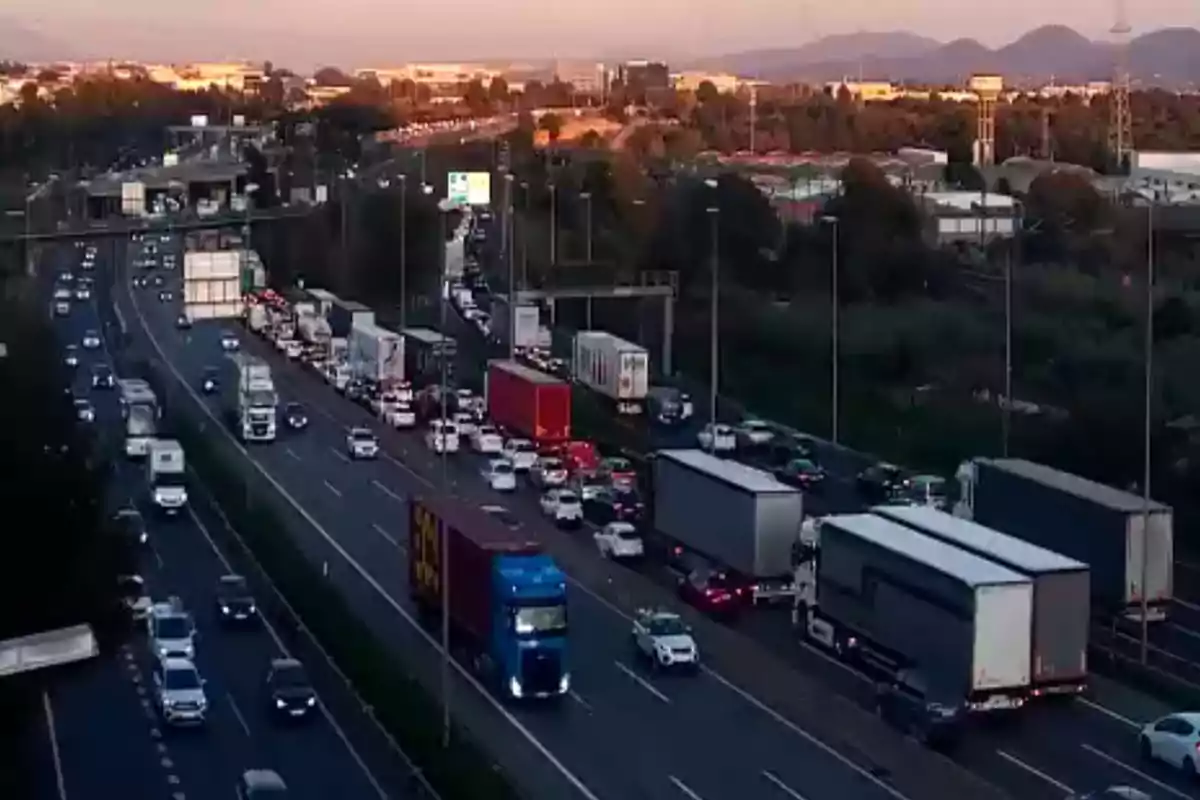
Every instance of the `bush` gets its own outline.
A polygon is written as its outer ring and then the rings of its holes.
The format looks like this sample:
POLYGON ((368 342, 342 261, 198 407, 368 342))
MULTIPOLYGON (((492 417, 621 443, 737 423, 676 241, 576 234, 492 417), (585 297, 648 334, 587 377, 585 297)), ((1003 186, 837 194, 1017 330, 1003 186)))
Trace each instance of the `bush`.
POLYGON ((296 546, 268 506, 251 502, 240 476, 242 465, 233 465, 198 430, 176 419, 174 431, 186 449, 192 467, 221 507, 240 537, 302 622, 373 709, 374 716, 418 766, 443 800, 517 800, 518 793, 477 746, 457 728, 449 750, 441 745, 441 706, 359 619, 342 596, 296 546))

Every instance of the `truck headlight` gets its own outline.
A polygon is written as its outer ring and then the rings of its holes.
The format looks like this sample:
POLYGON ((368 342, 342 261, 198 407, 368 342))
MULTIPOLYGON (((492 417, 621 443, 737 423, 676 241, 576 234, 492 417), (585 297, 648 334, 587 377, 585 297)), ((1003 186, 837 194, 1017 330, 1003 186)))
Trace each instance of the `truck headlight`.
POLYGON ((523 695, 523 688, 520 682, 516 677, 511 677, 509 683, 509 690, 511 695, 515 698, 521 698, 523 695))
POLYGON ((225 604, 221 604, 220 609, 222 614, 228 615, 230 612, 230 607, 225 604))
POLYGON ((282 709, 286 707, 286 704, 284 700, 280 698, 275 698, 275 705, 277 709, 282 709))
POLYGON ((307 698, 306 703, 308 707, 313 707, 316 703, 316 698, 312 696, 307 698))
POLYGON ((560 694, 567 694, 570 690, 570 673, 564 673, 560 679, 559 686, 559 690, 560 694))
POLYGON ((139 536, 139 543, 144 544, 148 543, 148 532, 143 531, 139 536))

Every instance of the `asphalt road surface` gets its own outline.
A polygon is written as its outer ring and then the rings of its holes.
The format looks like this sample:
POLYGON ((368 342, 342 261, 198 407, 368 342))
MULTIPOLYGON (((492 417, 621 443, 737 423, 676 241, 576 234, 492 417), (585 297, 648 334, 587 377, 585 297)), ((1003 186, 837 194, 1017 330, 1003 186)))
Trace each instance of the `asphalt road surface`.
MULTIPOLYGON (((671 595, 630 572, 598 561, 587 539, 554 530, 538 516, 531 495, 498 500, 512 509, 524 527, 542 539, 572 576, 571 620, 573 692, 559 709, 503 706, 460 671, 451 689, 459 718, 488 744, 495 757, 535 795, 545 797, 702 799, 743 798, 870 798, 1001 797, 957 767, 900 738, 861 711, 787 669, 743 637, 690 614, 710 667, 694 678, 647 674, 631 657, 627 616, 637 602, 672 602, 671 595)), ((287 495, 284 511, 294 523, 290 532, 309 556, 323 565, 365 622, 402 654, 422 680, 436 681, 434 640, 415 625, 407 594, 405 560, 405 497, 434 490, 441 468, 412 435, 386 435, 387 456, 377 461, 350 463, 344 455, 345 426, 370 419, 306 373, 281 361, 247 336, 244 347, 272 358, 283 401, 300 400, 308 406, 313 424, 302 434, 243 452, 254 469, 246 475, 255 487, 287 495)), ((219 361, 219 326, 203 323, 184 333, 173 326, 178 309, 119 280, 116 303, 131 330, 189 387, 188 408, 203 404, 208 425, 222 427, 215 402, 193 395, 204 367, 219 361)), ((448 465, 449 486, 468 502, 497 503, 476 475, 477 465, 464 458, 448 465)))
MULTIPOLYGON (((141 570, 154 599, 179 596, 196 618, 199 631, 197 665, 207 682, 208 721, 201 730, 173 730, 163 725, 150 700, 150 655, 141 636, 134 636, 115 657, 105 658, 56 688, 53 696, 55 725, 67 795, 73 798, 158 797, 231 798, 237 777, 248 768, 274 768, 289 785, 290 796, 315 799, 407 797, 388 764, 379 770, 367 764, 350 739, 369 723, 358 714, 339 721, 328 709, 346 704, 333 688, 322 694, 321 712, 306 724, 281 726, 270 719, 263 683, 270 660, 290 651, 273 625, 233 632, 218 625, 213 596, 218 578, 232 571, 201 514, 188 513, 176 519, 157 517, 148 506, 144 465, 117 457, 112 486, 114 502, 132 501, 140 507, 150 529, 150 544, 141 555, 141 570)), ((121 442, 120 414, 115 390, 91 390, 89 378, 90 364, 111 361, 107 348, 84 352, 74 386, 78 396, 90 396, 97 410, 96 434, 119 449, 121 442)), ((79 343, 85 330, 102 330, 94 303, 76 303, 71 315, 56 325, 64 343, 79 343)), ((204 505, 203 492, 192 486, 192 506, 204 505)), ((59 257, 70 263, 78 257, 64 249, 59 257)), ((314 673, 314 686, 323 688, 314 673)))

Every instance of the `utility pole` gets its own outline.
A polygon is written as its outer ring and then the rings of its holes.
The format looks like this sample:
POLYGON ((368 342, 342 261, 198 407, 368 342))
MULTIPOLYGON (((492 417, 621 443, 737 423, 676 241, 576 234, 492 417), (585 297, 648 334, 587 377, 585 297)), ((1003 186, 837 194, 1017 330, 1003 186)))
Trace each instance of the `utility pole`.
POLYGON ((406 328, 407 304, 407 181, 407 174, 401 173, 399 177, 401 185, 401 194, 400 213, 401 217, 400 240, 400 327, 402 331, 406 328))
POLYGON ((1146 297, 1145 301, 1144 370, 1143 472, 1142 489, 1143 493, 1140 583, 1141 630, 1140 643, 1140 658, 1143 665, 1148 663, 1148 638, 1149 620, 1147 584, 1152 500, 1151 496, 1152 418, 1153 413, 1154 289, 1155 277, 1154 204, 1147 205, 1146 297))
MULTIPOLYGON (((450 590, 451 570, 448 525, 442 524, 439 544, 442 570, 441 578, 442 598, 441 638, 442 654, 441 674, 443 715, 442 726, 442 745, 445 750, 450 747, 452 732, 451 707, 451 661, 450 638, 450 590)), ((446 347, 440 346, 440 378, 439 387, 441 435, 442 439, 440 486, 442 495, 446 497, 449 493, 446 436, 446 429, 448 417, 448 353, 446 347)), ((448 209, 443 202, 438 204, 441 257, 438 296, 440 300, 440 324, 442 332, 446 330, 447 300, 443 290, 446 285, 447 270, 446 227, 448 209)))
POLYGON ((751 86, 750 91, 749 110, 750 114, 749 133, 749 147, 751 154, 756 153, 756 134, 757 112, 757 90, 755 86, 751 86))
POLYGON ((1130 64, 1129 59, 1131 26, 1128 21, 1125 0, 1115 0, 1115 21, 1110 31, 1116 39, 1116 60, 1110 101, 1109 146, 1110 153, 1118 169, 1123 172, 1129 162, 1133 149, 1132 120, 1130 101, 1130 64))
POLYGON ((710 422, 710 451, 715 454, 719 373, 719 207, 712 206, 707 208, 711 229, 711 262, 710 271, 711 275, 710 342, 710 393, 709 400, 710 422))
POLYGON ((556 266, 557 258, 557 202, 556 185, 551 182, 548 186, 550 197, 550 266, 552 270, 556 266))

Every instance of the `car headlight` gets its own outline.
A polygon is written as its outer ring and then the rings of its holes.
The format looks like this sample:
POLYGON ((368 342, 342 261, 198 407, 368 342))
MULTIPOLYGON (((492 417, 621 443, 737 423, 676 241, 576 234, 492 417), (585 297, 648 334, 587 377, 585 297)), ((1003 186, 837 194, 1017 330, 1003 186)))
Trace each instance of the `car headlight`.
POLYGON ((248 607, 248 613, 249 613, 253 614, 257 612, 256 605, 252 603, 248 607))
POLYGON ((511 695, 515 698, 521 698, 523 695, 523 688, 520 682, 516 677, 511 677, 509 683, 509 690, 511 695))
POLYGON ((142 532, 139 536, 139 543, 144 544, 148 542, 148 532, 142 532))
POLYGON ((312 707, 316 705, 316 700, 315 696, 311 696, 306 699, 306 704, 308 707, 312 707))
POLYGON ((560 694, 567 694, 570 690, 570 673, 564 673, 560 679, 559 688, 560 694))
POLYGON ((221 604, 220 609, 222 614, 230 614, 230 607, 225 604, 221 604))
POLYGON ((282 709, 286 707, 286 704, 284 700, 280 698, 275 698, 275 705, 277 709, 282 709))

